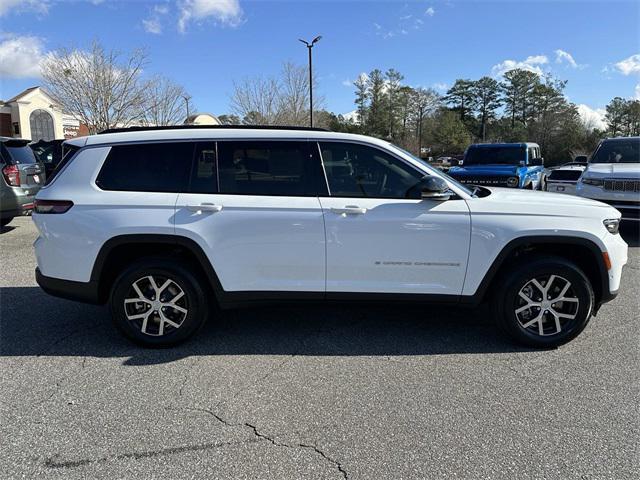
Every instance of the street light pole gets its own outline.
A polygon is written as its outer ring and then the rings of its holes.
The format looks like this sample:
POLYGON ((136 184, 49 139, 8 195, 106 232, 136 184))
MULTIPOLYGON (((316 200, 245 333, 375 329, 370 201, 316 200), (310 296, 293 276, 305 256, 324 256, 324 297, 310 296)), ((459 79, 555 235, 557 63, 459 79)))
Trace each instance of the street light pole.
POLYGON ((189 106, 189 101, 191 97, 187 95, 183 95, 182 97, 185 101, 186 105, 186 112, 187 122, 188 120, 190 115, 189 106))
POLYGON ((315 44, 323 37, 317 36, 310 42, 300 39, 298 40, 307 46, 308 52, 309 74, 309 92, 310 114, 310 127, 313 127, 313 88, 312 65, 312 49, 315 44))

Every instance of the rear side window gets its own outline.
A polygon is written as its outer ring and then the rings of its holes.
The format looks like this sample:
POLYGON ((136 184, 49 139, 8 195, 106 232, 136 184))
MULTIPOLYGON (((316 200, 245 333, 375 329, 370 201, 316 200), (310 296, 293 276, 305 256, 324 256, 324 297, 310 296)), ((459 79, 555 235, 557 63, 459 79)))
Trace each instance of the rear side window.
POLYGON ((219 187, 222 194, 233 194, 273 195, 286 196, 307 196, 316 195, 316 181, 318 177, 319 167, 310 157, 308 145, 306 141, 291 142, 287 141, 262 141, 228 142, 218 142, 219 187))
POLYGON ((63 151, 63 156, 61 161, 57 164, 53 170, 47 177, 45 182, 45 186, 50 184, 58 174, 69 162, 75 154, 80 148, 80 147, 68 144, 70 145, 63 145, 62 149, 63 151))
POLYGON ((152 192, 183 192, 187 191, 194 149, 194 143, 185 142, 181 143, 168 143, 125 145, 114 145, 111 149, 96 180, 96 185, 105 190, 152 192))

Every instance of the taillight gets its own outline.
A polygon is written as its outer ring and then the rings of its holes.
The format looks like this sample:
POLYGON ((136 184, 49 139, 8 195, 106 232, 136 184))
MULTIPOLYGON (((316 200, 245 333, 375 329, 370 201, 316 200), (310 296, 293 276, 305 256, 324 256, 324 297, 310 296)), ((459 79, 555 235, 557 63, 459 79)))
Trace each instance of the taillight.
POLYGON ((34 209, 35 213, 42 214, 61 214, 66 212, 74 205, 72 201, 62 200, 40 200, 36 199, 34 203, 34 209))
POLYGON ((2 172, 6 182, 10 186, 20 186, 20 173, 19 168, 15 165, 10 165, 3 167, 2 172))

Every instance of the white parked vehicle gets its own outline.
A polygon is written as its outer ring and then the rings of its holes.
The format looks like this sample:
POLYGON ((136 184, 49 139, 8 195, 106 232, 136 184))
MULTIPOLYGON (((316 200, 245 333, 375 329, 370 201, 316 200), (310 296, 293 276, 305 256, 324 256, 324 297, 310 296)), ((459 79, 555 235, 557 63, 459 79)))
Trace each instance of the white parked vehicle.
POLYGON ((623 220, 633 222, 640 222, 640 137, 621 137, 602 140, 589 161, 588 166, 577 185, 576 192, 579 196, 598 200, 611 205, 621 212, 623 220))
POLYGON ((552 192, 570 194, 575 194, 577 182, 586 168, 586 163, 571 162, 551 170, 549 174, 546 178, 546 190, 552 192))
POLYGON ((227 308, 276 301, 302 300, 363 301, 371 302, 410 301, 476 305, 485 300, 492 302, 498 324, 517 341, 545 348, 567 342, 580 333, 600 305, 616 297, 628 247, 618 234, 619 211, 596 201, 541 192, 479 187, 469 189, 389 142, 364 136, 305 129, 209 128, 137 129, 68 140, 68 147, 74 148, 38 195, 33 219, 40 233, 35 243, 38 284, 53 295, 95 303, 109 303, 115 325, 131 339, 149 346, 172 345, 192 335, 217 306, 227 308))

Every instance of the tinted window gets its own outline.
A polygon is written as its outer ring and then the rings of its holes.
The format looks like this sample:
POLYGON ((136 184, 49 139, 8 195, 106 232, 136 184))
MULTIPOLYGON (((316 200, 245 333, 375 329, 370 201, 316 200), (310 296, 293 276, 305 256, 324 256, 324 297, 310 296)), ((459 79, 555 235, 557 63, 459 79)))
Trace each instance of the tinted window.
POLYGON ((415 187, 424 175, 398 159, 375 148, 354 144, 321 142, 320 148, 331 195, 347 197, 398 198, 419 198, 419 192, 415 192, 415 187))
POLYGON ((189 192, 194 193, 217 193, 218 189, 216 155, 216 146, 215 142, 197 143, 195 154, 190 183, 189 192))
POLYGON ((590 162, 591 163, 640 163, 640 139, 634 138, 635 139, 616 140, 604 141, 597 150, 590 162))
POLYGON ((3 145, 3 157, 8 158, 8 164, 32 164, 36 163, 36 159, 33 152, 30 147, 25 145, 17 146, 10 146, 7 141, 7 145, 3 145))
POLYGON ((177 192, 186 191, 192 160, 194 148, 194 143, 161 143, 155 144, 117 145, 112 147, 95 183, 101 188, 108 190, 155 192, 177 192))
POLYGON ((64 154, 62 160, 58 163, 50 174, 46 177, 45 185, 49 185, 58 174, 69 162, 73 158, 75 154, 80 148, 76 146, 67 144, 63 146, 64 154))
POLYGON ((471 147, 468 149, 464 159, 464 166, 478 164, 505 164, 516 165, 525 160, 525 147, 519 146, 506 146, 504 147, 471 147))
POLYGON ((310 157, 307 141, 295 142, 278 141, 260 142, 218 142, 219 183, 220 193, 233 194, 296 196, 316 195, 316 189, 314 184, 318 171, 313 161, 310 157))

